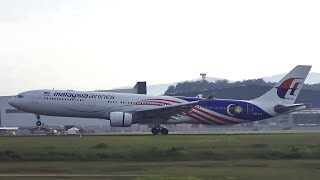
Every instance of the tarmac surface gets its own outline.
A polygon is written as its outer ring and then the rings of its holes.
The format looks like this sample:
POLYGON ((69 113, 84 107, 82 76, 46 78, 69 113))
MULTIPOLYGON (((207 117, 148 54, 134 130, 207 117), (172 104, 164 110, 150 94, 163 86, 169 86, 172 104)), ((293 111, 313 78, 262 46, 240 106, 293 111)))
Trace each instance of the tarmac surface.
MULTIPOLYGON (((180 133, 174 133, 166 135, 162 135, 160 134, 156 136, 239 136, 256 135, 262 136, 265 135, 275 135, 294 134, 320 134, 320 132, 274 132, 264 132, 266 133, 261 132, 259 133, 180 133)), ((119 134, 112 133, 108 134, 91 134, 71 135, 27 135, 7 136, 0 136, 1 137, 13 138, 20 137, 67 137, 73 137, 77 136, 84 137, 99 137, 118 136, 128 137, 133 136, 154 136, 156 135, 148 134, 141 134, 135 133, 127 134, 119 134)))

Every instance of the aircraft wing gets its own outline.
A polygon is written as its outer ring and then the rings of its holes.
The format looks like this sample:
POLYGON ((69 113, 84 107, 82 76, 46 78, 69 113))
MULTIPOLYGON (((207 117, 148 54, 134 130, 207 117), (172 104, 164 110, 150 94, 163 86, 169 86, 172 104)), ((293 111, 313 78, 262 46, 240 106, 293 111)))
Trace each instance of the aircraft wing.
POLYGON ((144 120, 148 120, 153 119, 157 121, 163 122, 168 121, 171 117, 181 115, 185 113, 188 113, 191 109, 200 104, 206 101, 207 100, 199 100, 201 101, 196 101, 183 103, 172 105, 157 107, 149 109, 140 110, 132 112, 132 113, 135 118, 135 119, 144 120))

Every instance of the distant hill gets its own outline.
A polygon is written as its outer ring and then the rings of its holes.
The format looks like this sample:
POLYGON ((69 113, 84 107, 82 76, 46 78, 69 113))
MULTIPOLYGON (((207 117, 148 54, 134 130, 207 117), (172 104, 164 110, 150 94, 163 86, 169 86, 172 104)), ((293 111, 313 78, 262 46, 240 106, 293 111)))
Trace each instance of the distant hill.
MULTIPOLYGON (((147 88, 147 94, 152 95, 163 95, 169 87, 169 86, 176 85, 179 83, 183 82, 182 80, 181 82, 177 82, 165 84, 148 85, 147 88)), ((210 82, 214 82, 218 80, 222 80, 222 78, 219 78, 209 77, 205 79, 210 82)), ((187 80, 191 82, 202 80, 200 78, 199 79, 187 80)))
MULTIPOLYGON (((174 86, 178 84, 178 83, 185 82, 183 81, 179 82, 164 84, 149 85, 147 88, 148 88, 148 94, 151 95, 163 95, 167 90, 170 86, 174 85, 174 86)), ((320 83, 320 73, 310 73, 306 81, 306 84, 313 84, 320 83)), ((280 74, 276 75, 268 77, 261 78, 267 82, 277 82, 285 76, 287 74, 280 74)), ((214 82, 218 80, 223 80, 223 78, 207 77, 206 79, 210 82, 214 82)), ((201 80, 200 77, 199 79, 187 80, 186 81, 188 81, 192 82, 201 80)), ((231 82, 233 81, 228 81, 231 82)))
MULTIPOLYGON (((165 93, 165 95, 169 95, 176 94, 194 92, 199 92, 208 90, 209 91, 214 91, 218 89, 232 88, 236 87, 249 86, 253 85, 264 86, 272 87, 276 85, 276 82, 267 82, 264 80, 260 78, 261 79, 252 79, 240 81, 230 82, 227 80, 218 80, 214 82, 202 81, 198 81, 190 82, 188 81, 180 83, 174 86, 169 86, 168 90, 165 93)), ((303 89, 307 90, 320 91, 320 84, 304 84, 303 89)))
MULTIPOLYGON (((320 83, 320 73, 310 73, 307 78, 305 83, 308 84, 313 84, 320 83)), ((277 82, 285 76, 287 74, 278 74, 280 75, 276 75, 269 77, 263 77, 264 80, 268 82, 277 82)))
MULTIPOLYGON (((248 100, 254 99, 262 95, 268 91, 272 88, 271 86, 251 85, 247 85, 249 86, 232 87, 228 88, 224 88, 212 90, 208 90, 191 92, 181 93, 171 94, 171 96, 183 96, 194 97, 198 95, 199 94, 203 94, 205 98, 206 97, 213 94, 215 98, 227 99, 248 100)), ((302 89, 300 94, 297 99, 296 103, 304 103, 311 104, 315 108, 320 108, 320 91, 307 90, 303 89, 302 89)))

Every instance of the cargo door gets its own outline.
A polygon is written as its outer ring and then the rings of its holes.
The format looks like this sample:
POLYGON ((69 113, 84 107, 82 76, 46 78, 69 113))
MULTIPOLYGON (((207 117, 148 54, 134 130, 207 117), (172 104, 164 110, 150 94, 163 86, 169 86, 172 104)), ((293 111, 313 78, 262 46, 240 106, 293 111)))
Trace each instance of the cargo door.
POLYGON ((248 104, 247 107, 247 114, 253 114, 253 105, 252 104, 248 104))

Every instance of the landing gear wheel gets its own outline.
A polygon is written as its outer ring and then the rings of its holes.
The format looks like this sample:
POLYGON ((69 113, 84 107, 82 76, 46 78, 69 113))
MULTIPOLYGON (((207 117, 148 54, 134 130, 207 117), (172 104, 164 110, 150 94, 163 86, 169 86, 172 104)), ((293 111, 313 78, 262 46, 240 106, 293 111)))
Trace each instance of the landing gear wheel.
POLYGON ((40 120, 40 115, 36 114, 36 117, 38 121, 37 120, 36 124, 39 128, 42 124, 40 120))
POLYGON ((161 128, 160 131, 162 135, 168 135, 168 129, 165 128, 161 128))
POLYGON ((151 131, 153 135, 158 135, 159 133, 159 129, 157 128, 152 128, 151 131))
POLYGON ((37 121, 36 124, 37 126, 41 126, 42 125, 41 121, 37 121))
POLYGON ((154 135, 158 135, 160 133, 163 135, 168 135, 169 131, 168 133, 168 129, 160 127, 155 127, 151 129, 152 134, 154 135))

